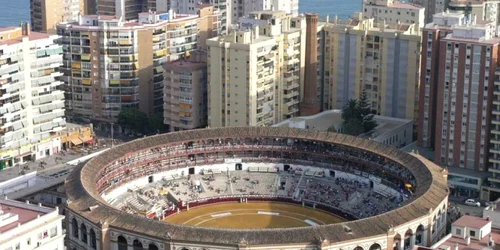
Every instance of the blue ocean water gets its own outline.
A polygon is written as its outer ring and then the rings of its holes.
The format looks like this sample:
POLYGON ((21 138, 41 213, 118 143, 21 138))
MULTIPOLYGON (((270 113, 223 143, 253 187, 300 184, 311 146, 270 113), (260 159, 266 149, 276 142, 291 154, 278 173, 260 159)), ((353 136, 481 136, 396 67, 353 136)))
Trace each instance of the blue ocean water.
MULTIPOLYGON (((349 16, 351 16, 354 12, 361 11, 361 0, 299 0, 299 4, 300 12, 313 12, 318 13, 322 18, 329 14, 332 19, 335 14, 340 18, 344 19, 349 16)), ((30 21, 30 17, 29 0, 0 0, 0 26, 18 26, 21 21, 30 21)))
POLYGON ((19 26, 20 22, 30 21, 30 11, 29 0, 0 0, 0 27, 5 26, 19 26))

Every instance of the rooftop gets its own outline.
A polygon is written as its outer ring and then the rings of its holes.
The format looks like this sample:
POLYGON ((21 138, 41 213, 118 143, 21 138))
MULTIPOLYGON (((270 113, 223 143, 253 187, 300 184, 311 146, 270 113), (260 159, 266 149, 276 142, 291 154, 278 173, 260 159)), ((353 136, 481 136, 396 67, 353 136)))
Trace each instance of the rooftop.
MULTIPOLYGON (((304 128, 310 128, 318 130, 327 131, 332 125, 336 129, 340 128, 342 123, 341 110, 328 110, 312 116, 295 117, 281 122, 273 126, 280 127, 284 127, 303 122, 305 126, 304 128)), ((375 138, 391 132, 395 129, 413 121, 409 120, 382 116, 377 116, 377 114, 374 118, 378 125, 373 132, 366 136, 373 138, 375 138)))
POLYGON ((41 216, 50 212, 54 210, 36 205, 10 200, 0 199, 0 210, 3 214, 0 213, 0 234, 8 231, 17 227, 24 224, 34 220, 41 216))
MULTIPOLYGON (((29 32, 31 33, 27 36, 29 41, 33 41, 36 40, 49 38, 50 36, 49 34, 36 32, 29 32)), ((0 41, 0 45, 9 45, 16 44, 22 42, 23 37, 27 37, 25 36, 19 36, 21 37, 16 37, 12 39, 9 39, 0 41)))
POLYGON ((401 2, 397 1, 394 1, 393 3, 387 6, 387 7, 392 8, 403 9, 407 9, 418 10, 423 9, 425 8, 419 5, 408 3, 401 2))
MULTIPOLYGON (((500 249, 497 244, 496 246, 492 248, 488 246, 488 242, 490 238, 491 237, 487 236, 485 237, 484 237, 480 240, 471 239, 469 245, 467 245, 465 239, 457 237, 451 237, 449 238, 434 249, 444 249, 444 247, 449 247, 449 249, 454 249, 455 244, 457 243, 458 245, 458 250, 481 250, 500 249)), ((492 229, 491 233, 489 234, 494 241, 496 243, 500 242, 500 230, 498 229, 492 229)))
POLYGON ((452 224, 454 226, 463 227, 467 227, 479 229, 482 228, 488 224, 491 223, 491 220, 473 216, 467 215, 465 215, 463 216, 452 224))
POLYGON ((0 33, 10 31, 12 31, 16 29, 22 29, 19 27, 13 26, 9 26, 7 27, 0 27, 0 33))

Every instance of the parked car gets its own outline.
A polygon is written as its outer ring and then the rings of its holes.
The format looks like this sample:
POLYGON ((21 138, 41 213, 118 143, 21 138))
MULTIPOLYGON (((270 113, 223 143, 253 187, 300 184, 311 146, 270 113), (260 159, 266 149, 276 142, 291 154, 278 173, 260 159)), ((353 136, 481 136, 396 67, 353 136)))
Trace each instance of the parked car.
POLYGON ((487 207, 491 205, 494 205, 496 203, 493 201, 486 201, 485 203, 484 201, 484 206, 487 207))
POLYGON ((467 199, 465 202, 465 204, 471 206, 475 206, 480 207, 481 205, 481 203, 477 201, 476 201, 473 199, 467 199))

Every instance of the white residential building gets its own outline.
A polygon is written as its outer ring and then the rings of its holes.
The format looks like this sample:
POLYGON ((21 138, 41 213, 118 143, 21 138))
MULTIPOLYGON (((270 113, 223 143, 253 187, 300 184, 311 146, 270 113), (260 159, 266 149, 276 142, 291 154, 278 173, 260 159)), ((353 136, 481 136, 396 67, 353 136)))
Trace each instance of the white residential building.
POLYGON ((194 0, 157 0, 157 10, 166 10, 163 8, 169 8, 180 14, 197 14, 197 5, 201 2, 212 4, 219 13, 220 15, 220 26, 221 34, 227 34, 232 25, 236 25, 241 17, 246 17, 250 16, 250 13, 257 11, 265 11, 269 10, 274 11, 282 11, 288 14, 295 16, 299 15, 299 0, 240 0, 236 1, 232 0, 206 0, 202 1, 194 0))
POLYGON ((60 215, 57 206, 55 209, 27 203, 5 199, 0 199, 0 249, 12 250, 17 249, 25 250, 38 249, 64 250, 64 243, 65 233, 62 227, 62 223, 64 216, 60 215))
POLYGON ((425 26, 425 8, 419 5, 411 3, 397 1, 391 0, 368 0, 363 2, 363 18, 373 18, 374 22, 381 23, 385 21, 388 25, 411 24, 415 24, 417 33, 425 26))
POLYGON ((62 65, 62 47, 53 42, 59 36, 30 32, 28 24, 23 24, 22 27, 17 27, 0 28, 0 169, 10 166, 29 158, 38 159, 58 152, 61 146, 60 139, 55 136, 55 132, 63 130, 66 125, 64 114, 64 92, 56 88, 63 83, 58 78, 63 75, 55 69, 62 65))

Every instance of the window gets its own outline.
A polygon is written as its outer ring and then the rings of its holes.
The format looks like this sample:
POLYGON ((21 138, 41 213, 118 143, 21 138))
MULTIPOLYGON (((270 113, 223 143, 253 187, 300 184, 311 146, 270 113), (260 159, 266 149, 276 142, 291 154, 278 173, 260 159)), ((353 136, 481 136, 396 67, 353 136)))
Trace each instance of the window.
POLYGON ((471 231, 470 229, 469 234, 471 237, 475 237, 475 234, 476 232, 472 230, 471 231))
POLYGON ((56 236, 57 234, 57 226, 54 227, 50 229, 50 236, 51 238, 56 236))
POLYGON ((461 229, 457 228, 456 231, 456 235, 461 235, 461 229))

